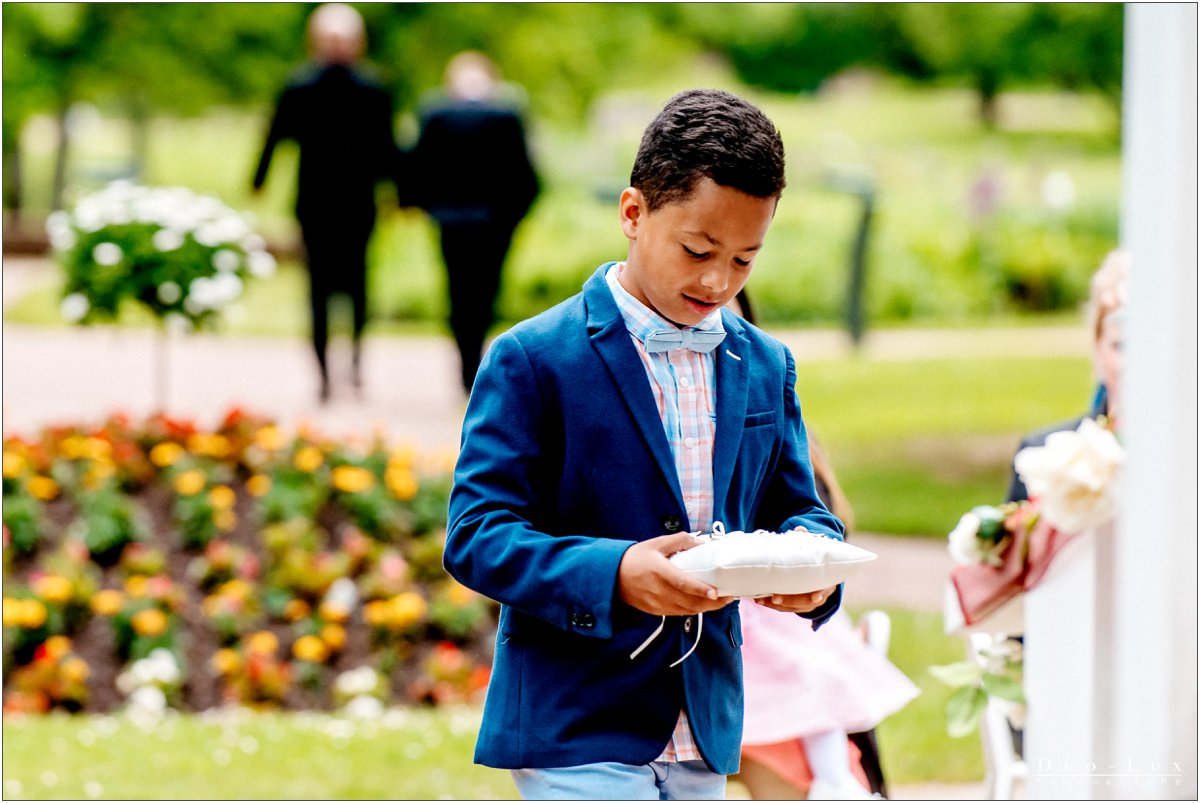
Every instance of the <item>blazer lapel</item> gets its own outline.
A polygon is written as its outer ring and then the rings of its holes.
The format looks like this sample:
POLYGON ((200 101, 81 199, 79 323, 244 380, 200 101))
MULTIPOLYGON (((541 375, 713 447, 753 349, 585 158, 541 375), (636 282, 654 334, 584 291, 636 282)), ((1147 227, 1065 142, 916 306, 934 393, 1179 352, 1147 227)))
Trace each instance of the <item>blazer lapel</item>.
POLYGON ((629 333, 604 278, 608 265, 604 265, 586 282, 584 290, 587 313, 587 324, 593 346, 608 370, 637 426, 642 438, 672 491, 680 511, 684 510, 682 494, 673 458, 643 365, 630 338, 629 333))
POLYGON ((725 312, 722 317, 727 334, 725 340, 716 350, 717 419, 713 459, 714 517, 721 520, 724 516, 725 502, 740 446, 746 413, 750 371, 748 342, 741 324, 732 313, 725 312))

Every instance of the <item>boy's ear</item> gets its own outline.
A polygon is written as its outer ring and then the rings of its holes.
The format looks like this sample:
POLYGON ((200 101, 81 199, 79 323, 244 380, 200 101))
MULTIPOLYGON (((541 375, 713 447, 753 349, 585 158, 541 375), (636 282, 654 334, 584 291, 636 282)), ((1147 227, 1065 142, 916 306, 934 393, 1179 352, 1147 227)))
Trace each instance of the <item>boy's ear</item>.
POLYGON ((619 213, 621 228, 626 237, 631 240, 636 240, 642 218, 647 214, 647 210, 644 197, 640 190, 629 186, 622 193, 619 200, 619 213))

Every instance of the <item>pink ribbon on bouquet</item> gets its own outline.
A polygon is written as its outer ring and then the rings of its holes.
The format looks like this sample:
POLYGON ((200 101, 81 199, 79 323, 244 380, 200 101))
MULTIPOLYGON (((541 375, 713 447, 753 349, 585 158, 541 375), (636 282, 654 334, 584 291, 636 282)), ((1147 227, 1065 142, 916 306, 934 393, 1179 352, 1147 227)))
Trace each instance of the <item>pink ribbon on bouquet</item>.
POLYGON ((1021 507, 1005 520, 1005 529, 1012 534, 1011 541, 1002 555, 1002 565, 994 567, 984 564, 957 566, 951 570, 950 579, 956 593, 965 623, 969 626, 975 625, 1014 597, 1035 587, 1043 578, 1055 555, 1078 534, 1063 534, 1038 515, 1040 507, 1035 501, 1021 507), (1031 528, 1029 520, 1036 516, 1031 528))

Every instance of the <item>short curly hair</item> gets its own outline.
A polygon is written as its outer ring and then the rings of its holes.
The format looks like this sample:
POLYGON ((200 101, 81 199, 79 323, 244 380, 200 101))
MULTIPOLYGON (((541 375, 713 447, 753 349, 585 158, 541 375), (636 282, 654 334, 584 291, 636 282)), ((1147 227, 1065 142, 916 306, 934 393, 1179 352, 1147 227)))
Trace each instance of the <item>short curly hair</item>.
POLYGON ((672 97, 645 130, 632 170, 630 184, 644 195, 649 211, 683 200, 693 191, 697 181, 707 177, 719 185, 733 188, 752 196, 766 198, 780 195, 785 185, 784 149, 779 132, 761 110, 736 95, 721 90, 697 89, 682 92, 672 97))

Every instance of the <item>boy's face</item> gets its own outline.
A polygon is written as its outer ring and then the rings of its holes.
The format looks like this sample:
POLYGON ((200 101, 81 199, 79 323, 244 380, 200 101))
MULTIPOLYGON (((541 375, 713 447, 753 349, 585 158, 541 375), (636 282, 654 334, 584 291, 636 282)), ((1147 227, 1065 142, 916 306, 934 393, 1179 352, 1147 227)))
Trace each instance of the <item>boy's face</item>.
POLYGON ((642 195, 635 187, 624 190, 620 200, 621 229, 630 241, 629 255, 620 282, 634 297, 680 327, 694 325, 735 297, 749 278, 755 256, 760 250, 777 204, 777 197, 758 198, 703 177, 688 197, 650 212, 642 195))

